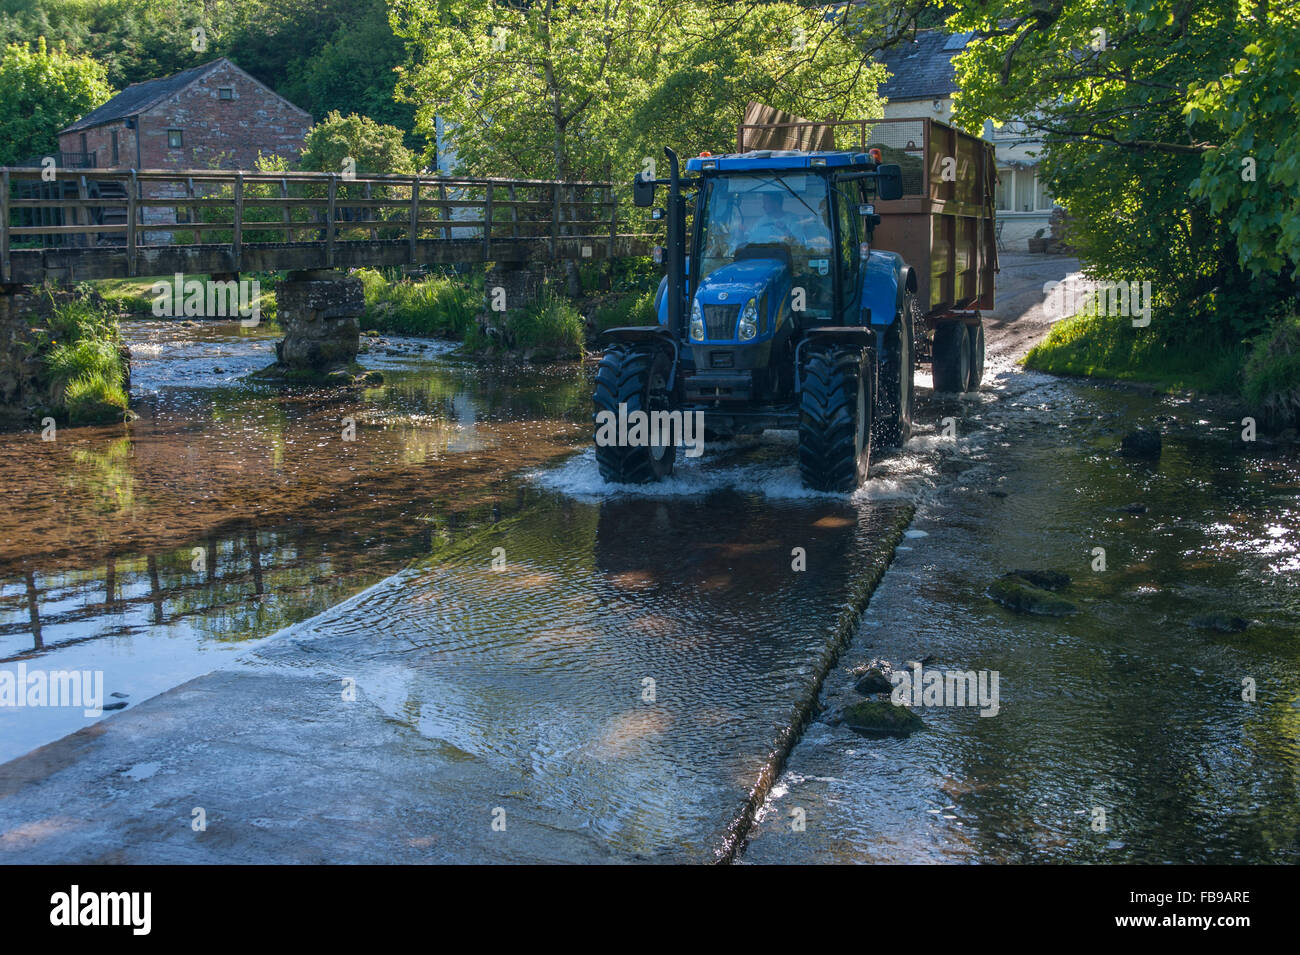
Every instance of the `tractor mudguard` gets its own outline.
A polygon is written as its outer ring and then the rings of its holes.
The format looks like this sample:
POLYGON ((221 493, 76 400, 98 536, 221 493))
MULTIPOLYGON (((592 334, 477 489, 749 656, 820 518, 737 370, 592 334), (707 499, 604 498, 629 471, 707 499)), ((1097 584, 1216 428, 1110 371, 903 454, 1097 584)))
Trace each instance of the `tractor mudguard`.
POLYGON ((906 292, 915 292, 917 287, 915 275, 899 254, 894 252, 871 250, 863 272, 862 297, 862 307, 871 325, 886 326, 892 324, 902 307, 906 292))
POLYGON ((606 344, 618 343, 641 344, 658 344, 670 350, 672 357, 672 365, 668 385, 670 391, 674 385, 679 356, 679 348, 668 328, 662 325, 654 326, 627 326, 607 329, 599 335, 598 340, 606 344))

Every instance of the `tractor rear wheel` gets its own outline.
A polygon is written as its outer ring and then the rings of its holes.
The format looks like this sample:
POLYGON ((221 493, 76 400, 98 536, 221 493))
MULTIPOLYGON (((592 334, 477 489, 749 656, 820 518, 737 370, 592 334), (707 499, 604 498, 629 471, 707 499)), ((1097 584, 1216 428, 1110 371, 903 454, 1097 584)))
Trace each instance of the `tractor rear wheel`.
POLYGON ((811 351, 804 360, 801 372, 801 399, 798 455, 800 472, 804 485, 814 490, 834 492, 852 491, 862 483, 868 473, 871 439, 872 399, 871 369, 863 348, 830 347, 811 351))
POLYGON ((984 332, 982 322, 968 330, 968 339, 970 351, 968 378, 965 390, 969 392, 978 391, 981 383, 984 366, 985 353, 984 332))
MULTIPOLYGON (((655 347, 614 344, 607 348, 599 363, 593 395, 595 438, 599 439, 601 432, 600 411, 611 412, 614 421, 620 420, 619 405, 625 405, 627 417, 637 410, 648 413, 671 410, 671 399, 667 387, 672 363, 667 351, 655 347)), ((662 480, 672 474, 676 452, 675 440, 667 444, 629 443, 618 441, 595 441, 595 453, 599 471, 605 482, 639 484, 662 480)))
POLYGON ((966 325, 960 321, 946 321, 936 327, 934 333, 932 368, 934 391, 939 392, 962 392, 966 390, 969 380, 970 347, 968 343, 969 333, 966 325))
POLYGON ((908 296, 894 324, 884 333, 879 361, 877 401, 873 440, 877 448, 894 448, 903 445, 910 438, 914 395, 913 334, 916 308, 913 297, 908 296))

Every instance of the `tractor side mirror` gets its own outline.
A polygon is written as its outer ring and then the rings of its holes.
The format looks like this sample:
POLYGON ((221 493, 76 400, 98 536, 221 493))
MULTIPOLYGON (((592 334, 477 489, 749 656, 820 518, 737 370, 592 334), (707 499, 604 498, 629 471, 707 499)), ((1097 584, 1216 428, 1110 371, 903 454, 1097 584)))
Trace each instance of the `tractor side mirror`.
POLYGON ((900 199, 903 194, 903 190, 900 165, 895 164, 884 164, 877 167, 877 191, 879 199, 883 201, 890 201, 900 199))
POLYGON ((633 199, 635 207, 646 208, 653 205, 656 185, 654 180, 645 178, 643 174, 638 174, 633 181, 633 199))

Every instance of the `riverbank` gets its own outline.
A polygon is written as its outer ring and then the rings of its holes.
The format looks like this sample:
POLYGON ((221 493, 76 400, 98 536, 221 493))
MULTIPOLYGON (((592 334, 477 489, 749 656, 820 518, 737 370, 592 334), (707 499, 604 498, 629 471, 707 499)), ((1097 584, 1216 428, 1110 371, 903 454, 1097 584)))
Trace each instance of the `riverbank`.
POLYGON ((1053 325, 1047 337, 1029 351, 1023 362, 1027 368, 1052 374, 1148 384, 1168 392, 1185 392, 1222 395, 1241 400, 1245 411, 1258 418, 1261 427, 1277 432, 1293 431, 1300 422, 1300 318, 1293 312, 1276 314, 1266 331, 1249 339, 1217 337, 1213 332, 1169 327, 1166 321, 1155 320, 1148 327, 1135 328, 1128 316, 1088 314, 1073 315, 1053 325))

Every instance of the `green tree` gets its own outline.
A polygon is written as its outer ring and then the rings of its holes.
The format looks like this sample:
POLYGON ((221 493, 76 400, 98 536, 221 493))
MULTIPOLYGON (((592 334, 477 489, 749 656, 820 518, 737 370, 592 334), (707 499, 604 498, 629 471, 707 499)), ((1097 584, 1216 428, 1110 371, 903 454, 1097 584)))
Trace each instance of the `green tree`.
POLYGON ((1044 139, 1041 167, 1051 190, 1073 218, 1072 236, 1091 272, 1100 278, 1150 279, 1163 318, 1156 333, 1170 340, 1194 340, 1208 330, 1234 342, 1262 330, 1300 256, 1300 137, 1294 115, 1300 87, 1300 36, 1297 1, 1173 0, 958 0, 948 29, 977 31, 982 36, 957 59, 956 121, 975 130, 986 121, 1021 120, 1044 139))
POLYGON ((416 105, 416 127, 431 139, 436 117, 445 120, 459 165, 472 173, 562 179, 628 178, 641 167, 642 155, 656 155, 665 143, 688 150, 730 143, 746 102, 753 97, 823 118, 879 115, 875 89, 884 71, 866 61, 845 16, 793 3, 723 3, 692 0, 586 0, 531 2, 392 0, 393 31, 407 40, 411 58, 401 71, 400 93, 416 105))
POLYGON ((0 165, 57 152, 57 132, 108 100, 113 92, 107 81, 105 68, 89 58, 70 54, 61 49, 49 49, 42 37, 33 44, 11 44, 5 47, 0 64, 0 165))
POLYGON ((308 131, 300 164, 301 168, 309 171, 344 172, 346 159, 354 160, 356 173, 411 173, 416 171, 415 155, 404 145, 402 130, 381 124, 367 117, 356 115, 345 116, 333 111, 308 131))
POLYGON ((381 123, 397 127, 407 133, 407 145, 417 146, 417 139, 411 134, 414 127, 414 106, 395 101, 396 69, 405 59, 405 44, 394 35, 388 21, 386 0, 370 0, 357 21, 340 27, 326 43, 311 56, 295 61, 278 91, 319 118, 332 111, 366 115, 381 123))

